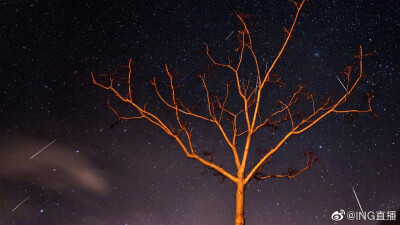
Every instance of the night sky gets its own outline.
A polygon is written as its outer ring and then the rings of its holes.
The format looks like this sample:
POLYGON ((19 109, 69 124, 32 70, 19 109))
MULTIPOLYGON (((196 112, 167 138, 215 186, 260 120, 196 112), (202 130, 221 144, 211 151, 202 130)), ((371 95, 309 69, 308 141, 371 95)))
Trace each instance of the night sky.
MULTIPOLYGON (((233 79, 233 74, 227 70, 211 67, 211 62, 204 53, 207 44, 214 59, 226 63, 228 56, 236 61, 237 34, 239 21, 234 12, 244 13, 253 39, 253 47, 261 65, 271 64, 283 43, 285 34, 282 28, 291 26, 296 10, 290 1, 174 1, 107 3, 46 1, 0 1, 0 224, 120 225, 147 224, 152 225, 233 224, 236 185, 227 179, 223 180, 198 162, 187 158, 173 139, 145 120, 116 122, 116 117, 107 106, 107 100, 124 115, 136 115, 129 106, 120 102, 110 93, 93 85, 90 73, 101 79, 100 74, 111 73, 118 68, 118 76, 125 76, 128 59, 133 58, 133 95, 140 104, 149 102, 149 109, 167 121, 175 119, 157 99, 149 80, 156 76, 164 95, 169 95, 164 64, 177 74, 178 94, 189 104, 197 104, 199 114, 206 115, 205 94, 197 75, 206 71, 213 94, 224 94, 223 83, 233 79), (54 142, 35 157, 29 158, 54 140, 54 142)), ((286 50, 273 72, 281 75, 284 87, 271 86, 265 89, 263 113, 279 109, 276 99, 288 100, 296 85, 303 84, 320 99, 330 95, 338 97, 345 91, 337 79, 346 80, 342 73, 348 64, 358 68, 357 54, 361 44, 365 53, 372 53, 363 63, 365 76, 347 105, 342 107, 366 109, 361 97, 373 90, 376 96, 371 103, 377 118, 369 114, 360 114, 350 117, 343 114, 330 115, 308 131, 292 138, 275 154, 265 169, 272 173, 284 173, 290 168, 301 169, 307 160, 303 153, 310 150, 316 153, 320 163, 294 179, 269 179, 265 181, 252 180, 246 187, 245 214, 247 224, 335 224, 331 218, 332 212, 342 210, 360 211, 353 187, 364 211, 399 211, 400 202, 400 5, 398 1, 376 1, 314 0, 306 4, 286 50)), ((214 162, 235 175, 233 157, 217 128, 203 121, 189 120, 193 130, 193 142, 198 152, 213 152, 214 162)), ((277 144, 290 128, 289 124, 283 124, 277 129, 265 129, 254 136, 248 165, 256 163, 261 149, 268 149, 277 144)), ((245 54, 244 74, 255 73, 250 54, 245 54)), ((231 99, 231 109, 240 108, 240 102, 231 99)), ((379 221, 363 221, 350 224, 379 224, 379 221)), ((120 91, 126 91, 126 86, 121 84, 120 91)), ((351 223, 345 220, 336 224, 351 223)))

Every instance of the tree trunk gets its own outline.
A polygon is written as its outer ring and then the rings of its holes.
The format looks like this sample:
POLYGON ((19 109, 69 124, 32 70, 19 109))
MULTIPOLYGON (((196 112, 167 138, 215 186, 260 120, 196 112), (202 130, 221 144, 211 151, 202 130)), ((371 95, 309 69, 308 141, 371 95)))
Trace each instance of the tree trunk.
POLYGON ((238 181, 237 183, 236 202, 236 208, 235 221, 235 225, 243 225, 245 224, 244 211, 244 185, 242 181, 238 181))

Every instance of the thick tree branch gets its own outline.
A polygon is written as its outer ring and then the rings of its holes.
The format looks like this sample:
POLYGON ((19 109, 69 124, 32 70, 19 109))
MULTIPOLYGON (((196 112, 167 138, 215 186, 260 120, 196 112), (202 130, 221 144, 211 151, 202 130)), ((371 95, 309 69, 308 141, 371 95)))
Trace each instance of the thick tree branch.
MULTIPOLYGON (((297 1, 291 0, 297 10, 290 29, 283 28, 287 35, 277 55, 268 69, 267 67, 263 75, 260 71, 258 59, 253 49, 251 36, 243 17, 235 12, 241 24, 238 34, 240 45, 237 49, 239 57, 237 64, 233 65, 232 61, 228 58, 228 64, 216 62, 210 53, 210 49, 206 45, 206 53, 213 65, 226 68, 233 72, 238 95, 242 100, 243 107, 237 112, 232 111, 227 108, 228 97, 230 92, 230 85, 226 83, 226 92, 223 98, 211 96, 205 80, 205 75, 199 76, 206 94, 208 116, 203 116, 195 113, 177 97, 172 75, 165 64, 165 69, 168 76, 172 102, 167 101, 160 93, 155 77, 151 82, 160 101, 169 108, 174 110, 178 129, 174 129, 170 123, 165 123, 156 115, 146 109, 147 104, 140 106, 132 100, 132 58, 128 64, 128 93, 126 97, 120 94, 113 86, 116 78, 110 77, 108 86, 97 82, 92 72, 92 79, 94 84, 115 94, 118 99, 127 103, 137 110, 138 115, 130 117, 120 116, 116 110, 107 102, 108 106, 119 120, 138 119, 145 119, 159 127, 167 134, 176 140, 187 157, 194 159, 218 172, 238 184, 243 185, 258 174, 269 159, 291 136, 303 133, 331 113, 373 113, 371 103, 374 95, 368 95, 368 108, 363 110, 355 109, 339 109, 347 100, 349 95, 353 93, 362 76, 362 62, 364 55, 360 46, 360 52, 358 57, 360 61, 360 72, 353 84, 350 79, 353 69, 347 66, 344 73, 347 78, 346 91, 339 100, 335 101, 329 98, 317 107, 313 95, 303 92, 305 85, 300 85, 288 101, 278 101, 282 108, 273 112, 263 119, 260 112, 261 96, 263 89, 267 83, 281 83, 281 78, 272 79, 272 72, 290 40, 302 8, 306 0, 297 1), (212 159, 207 160, 196 153, 192 144, 193 128, 189 128, 184 116, 194 117, 215 124, 220 131, 225 141, 231 149, 237 169, 237 175, 233 176, 220 166, 213 164, 212 159), (290 121, 291 129, 279 142, 276 146, 263 156, 247 175, 244 174, 253 134, 266 126, 275 126, 286 121, 290 121), (256 86, 252 87, 251 76, 247 80, 240 76, 239 72, 244 60, 244 53, 246 49, 250 52, 256 67, 256 86), (306 96, 312 103, 312 113, 299 121, 295 120, 294 116, 301 115, 294 106, 299 104, 301 95, 306 96), (237 138, 246 136, 242 159, 238 157, 237 138), (238 123, 238 116, 244 116, 246 127, 243 131, 238 123), (225 130, 222 124, 225 118, 231 123, 232 129, 225 130)), ((283 177, 292 178, 310 168, 315 156, 308 159, 306 167, 298 172, 279 175, 270 175, 260 177, 264 179, 275 177, 283 177)))
POLYGON ((343 73, 347 79, 346 83, 342 84, 346 91, 338 100, 329 97, 319 105, 315 102, 314 95, 304 91, 305 85, 300 85, 289 97, 290 99, 277 101, 280 107, 265 115, 263 111, 267 108, 261 100, 263 89, 271 83, 281 83, 281 79, 272 73, 277 63, 281 58, 293 34, 294 29, 304 4, 308 0, 290 0, 296 9, 294 18, 289 29, 283 28, 286 33, 282 46, 269 67, 266 66, 265 71, 261 72, 258 59, 253 48, 251 35, 242 14, 235 13, 240 21, 240 27, 238 31, 239 46, 236 50, 238 58, 237 64, 228 59, 228 64, 219 63, 211 56, 209 47, 206 45, 206 54, 214 66, 225 68, 233 72, 234 80, 232 89, 230 84, 226 84, 226 94, 222 97, 212 95, 207 85, 205 74, 199 76, 203 88, 205 92, 206 108, 204 113, 209 115, 204 116, 186 105, 182 101, 176 93, 173 76, 165 64, 165 70, 168 77, 171 96, 166 98, 162 95, 155 77, 151 82, 162 105, 174 111, 175 126, 169 121, 165 122, 155 113, 149 112, 148 102, 142 106, 135 102, 132 95, 132 58, 128 64, 128 81, 123 83, 128 85, 128 94, 122 94, 113 85, 119 81, 115 79, 116 73, 109 75, 108 84, 97 82, 93 73, 91 74, 93 83, 97 86, 113 93, 119 100, 128 104, 135 110, 135 117, 120 116, 116 109, 107 102, 108 107, 117 116, 118 120, 144 119, 157 126, 165 133, 174 139, 188 158, 194 159, 232 181, 237 185, 236 199, 237 199, 235 224, 244 225, 244 218, 243 214, 245 185, 253 178, 263 180, 271 178, 294 178, 311 168, 316 159, 315 154, 307 151, 307 161, 305 167, 299 171, 289 170, 287 174, 269 175, 262 175, 261 170, 271 159, 272 155, 280 149, 292 136, 303 133, 315 125, 324 118, 331 114, 353 113, 370 113, 375 116, 371 104, 374 94, 368 95, 368 108, 349 109, 343 107, 363 76, 363 58, 369 54, 363 54, 361 46, 358 57, 360 63, 358 76, 352 77, 353 67, 347 67, 343 73), (233 175, 214 163, 211 154, 197 154, 192 140, 194 133, 187 120, 195 118, 215 124, 232 153, 237 170, 237 175, 233 175), (275 127, 286 121, 290 122, 290 127, 283 138, 272 148, 251 168, 246 170, 246 165, 251 147, 253 135, 263 127, 275 127), (249 51, 251 55, 250 60, 254 62, 256 69, 256 77, 251 73, 244 77, 239 72, 246 59, 244 59, 245 51, 249 51), (299 111, 302 109, 303 97, 310 106, 309 113, 299 111), (229 107, 228 103, 233 102, 231 95, 231 88, 237 96, 238 100, 233 107, 229 107), (243 149, 239 149, 238 144, 245 145, 243 149), (238 150, 241 150, 242 158, 239 157, 238 150))
POLYGON ((290 169, 289 168, 288 173, 284 174, 274 175, 263 175, 261 172, 261 171, 263 167, 262 165, 257 171, 255 178, 259 180, 263 180, 271 178, 287 178, 291 179, 297 177, 298 175, 311 168, 314 162, 317 160, 316 157, 315 153, 311 152, 312 151, 307 151, 306 153, 307 157, 307 161, 305 167, 299 171, 297 170, 290 169))
MULTIPOLYGON (((336 102, 332 106, 328 106, 330 102, 330 97, 326 101, 319 109, 315 110, 314 100, 312 97, 313 105, 313 114, 304 119, 289 132, 286 135, 282 140, 261 159, 253 168, 250 173, 246 176, 245 183, 247 183, 250 179, 254 177, 256 173, 266 160, 279 149, 286 140, 294 134, 299 134, 304 132, 313 126, 322 119, 328 115, 332 113, 366 113, 371 112, 374 116, 372 109, 371 102, 373 95, 368 96, 368 110, 337 110, 338 107, 344 103, 346 99, 354 90, 356 86, 362 77, 363 76, 362 69, 363 57, 362 48, 360 45, 360 52, 358 56, 360 64, 360 71, 358 76, 355 82, 351 86, 349 90, 336 102), (323 112, 321 116, 319 112, 323 112)), ((293 120, 292 115, 290 115, 291 121, 293 120)))
MULTIPOLYGON (((91 73, 92 81, 95 85, 107 90, 109 90, 115 94, 118 99, 129 104, 134 107, 138 111, 141 116, 133 117, 120 117, 116 110, 108 104, 109 107, 117 117, 118 120, 123 119, 145 119, 150 122, 159 127, 167 134, 175 139, 188 158, 195 159, 201 163, 217 171, 234 182, 236 182, 236 178, 219 166, 202 158, 195 153, 192 144, 191 138, 192 134, 191 130, 187 129, 185 124, 182 123, 179 117, 179 110, 177 104, 174 88, 172 82, 172 75, 170 82, 173 94, 173 101, 175 112, 176 118, 180 127, 180 131, 176 133, 170 128, 167 127, 164 122, 155 115, 151 113, 146 110, 147 102, 142 108, 138 105, 132 100, 131 93, 131 89, 129 88, 128 97, 123 97, 121 93, 116 90, 113 85, 113 78, 109 78, 110 84, 107 86, 97 82, 95 78, 93 73, 91 73), (190 152, 179 137, 182 131, 185 133, 189 146, 190 152)), ((129 81, 131 74, 131 66, 128 66, 130 72, 129 74, 129 81)), ((131 85, 130 80, 127 85, 131 85)), ((130 60, 129 65, 133 62, 130 60)), ((166 72, 170 75, 168 71, 166 72)))

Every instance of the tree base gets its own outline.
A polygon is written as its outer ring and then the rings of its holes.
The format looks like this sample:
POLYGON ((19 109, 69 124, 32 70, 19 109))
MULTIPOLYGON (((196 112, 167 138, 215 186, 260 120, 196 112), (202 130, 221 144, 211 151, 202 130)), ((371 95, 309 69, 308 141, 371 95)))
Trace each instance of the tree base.
POLYGON ((244 225, 245 224, 244 217, 238 217, 240 218, 235 218, 235 225, 244 225))

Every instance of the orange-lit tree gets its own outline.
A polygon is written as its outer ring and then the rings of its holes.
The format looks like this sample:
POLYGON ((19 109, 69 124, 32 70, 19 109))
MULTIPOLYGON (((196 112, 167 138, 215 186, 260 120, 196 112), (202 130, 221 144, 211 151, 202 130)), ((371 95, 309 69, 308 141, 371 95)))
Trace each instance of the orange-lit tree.
POLYGON ((227 64, 218 62, 211 56, 208 45, 205 52, 215 67, 225 68, 233 74, 233 85, 228 83, 224 88, 226 93, 222 99, 212 95, 207 85, 205 73, 199 76, 207 103, 204 115, 188 107, 177 97, 174 76, 166 64, 165 69, 169 79, 169 88, 171 92, 171 97, 167 98, 161 93, 155 77, 151 82, 161 103, 173 110, 176 121, 176 127, 171 126, 171 121, 165 121, 157 114, 148 110, 147 103, 141 106, 133 99, 131 82, 132 76, 132 59, 128 62, 127 93, 122 94, 114 84, 118 82, 114 76, 110 76, 105 82, 99 82, 92 72, 91 76, 94 84, 102 88, 113 92, 118 99, 128 104, 136 111, 137 115, 128 117, 120 115, 115 108, 108 103, 108 107, 112 110, 119 120, 144 119, 157 126, 166 134, 174 139, 188 158, 196 160, 236 184, 237 188, 236 195, 236 202, 235 225, 241 225, 245 223, 244 210, 244 195, 246 184, 253 179, 263 180, 271 178, 294 178, 303 172, 311 168, 316 159, 315 154, 307 151, 307 158, 304 168, 300 170, 292 170, 285 174, 271 175, 263 175, 262 168, 290 137, 303 133, 330 114, 339 113, 372 113, 371 102, 373 95, 368 95, 368 103, 365 110, 355 109, 346 109, 344 103, 348 102, 348 96, 352 94, 363 76, 362 64, 364 56, 361 47, 357 56, 359 60, 359 68, 357 74, 351 75, 356 70, 351 67, 346 67, 344 73, 347 79, 346 92, 336 100, 331 97, 326 98, 319 105, 312 94, 305 92, 305 85, 299 85, 286 102, 282 100, 277 102, 282 106, 278 111, 272 112, 266 116, 260 112, 261 95, 267 84, 280 82, 280 78, 272 75, 272 71, 281 57, 290 39, 301 10, 306 0, 296 2, 292 0, 297 11, 290 29, 284 29, 287 35, 279 52, 270 66, 264 73, 260 71, 259 62, 253 50, 251 35, 242 15, 236 14, 241 24, 238 34, 240 45, 237 50, 238 54, 238 63, 233 63, 229 58, 227 64), (234 164, 237 170, 236 174, 230 173, 221 166, 214 163, 211 154, 198 153, 193 145, 193 127, 189 126, 187 122, 189 117, 197 119, 213 124, 221 133, 224 140, 228 145, 234 159, 234 164), (253 135, 264 127, 275 126, 286 121, 290 128, 281 140, 272 148, 260 157, 255 165, 250 168, 246 168, 253 135), (252 77, 244 78, 240 73, 245 51, 249 51, 256 68, 256 80, 250 81, 252 77), (231 86, 235 88, 239 98, 241 107, 237 112, 227 108, 227 104, 231 86), (299 116, 297 109, 301 103, 300 98, 305 99, 310 107, 310 113, 299 116), (245 144, 243 149, 239 149, 237 139, 242 137, 245 144), (223 119, 229 123, 229 130, 223 123, 223 119))

